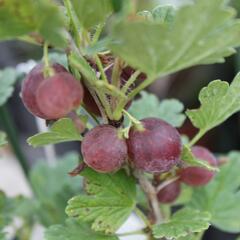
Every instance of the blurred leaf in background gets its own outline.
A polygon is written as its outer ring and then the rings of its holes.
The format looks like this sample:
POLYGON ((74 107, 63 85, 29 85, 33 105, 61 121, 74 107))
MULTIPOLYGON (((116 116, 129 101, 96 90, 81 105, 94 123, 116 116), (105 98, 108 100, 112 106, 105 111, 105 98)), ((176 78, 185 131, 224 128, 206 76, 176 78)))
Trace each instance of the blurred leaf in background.
POLYGON ((17 73, 15 69, 11 68, 4 68, 6 69, 0 70, 0 106, 4 105, 7 101, 9 97, 11 97, 12 94, 14 90, 14 85, 17 79, 17 73))
POLYGON ((4 132, 0 131, 0 147, 6 144, 7 144, 6 135, 4 132))
POLYGON ((78 165, 78 155, 74 153, 69 153, 64 156, 58 160, 57 165, 53 167, 49 167, 46 162, 40 160, 33 169, 30 174, 30 181, 34 192, 37 209, 37 213, 39 217, 40 222, 45 226, 49 226, 54 224, 63 223, 66 217, 65 210, 66 204, 67 206, 67 201, 75 195, 81 193, 82 184, 81 177, 78 176, 73 178, 67 174, 78 165))
POLYGON ((162 101, 159 101, 157 97, 153 94, 144 91, 142 92, 141 93, 141 98, 133 102, 129 110, 130 113, 135 117, 140 120, 144 118, 153 117, 160 118, 164 120, 170 124, 175 127, 180 127, 183 123, 185 119, 185 115, 181 112, 184 110, 184 106, 179 100, 173 99, 166 99, 162 101))

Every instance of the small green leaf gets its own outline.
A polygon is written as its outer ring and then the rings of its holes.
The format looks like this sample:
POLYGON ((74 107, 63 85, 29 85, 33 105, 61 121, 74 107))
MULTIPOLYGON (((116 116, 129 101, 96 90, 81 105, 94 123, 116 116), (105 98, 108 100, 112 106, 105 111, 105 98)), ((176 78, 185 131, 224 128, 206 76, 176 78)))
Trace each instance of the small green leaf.
POLYGON ((37 147, 49 144, 53 144, 70 141, 81 141, 82 137, 79 133, 74 124, 72 120, 68 118, 62 118, 56 122, 52 125, 49 132, 40 133, 28 138, 27 142, 34 147, 37 147))
POLYGON ((196 166, 205 168, 212 171, 218 171, 220 170, 216 167, 211 166, 208 162, 200 159, 195 158, 191 150, 187 145, 183 145, 183 151, 182 149, 181 159, 185 162, 191 166, 196 166))
POLYGON ((197 0, 193 3, 183 7, 178 10, 174 19, 171 24, 165 24, 146 20, 141 21, 127 20, 114 24, 112 28, 112 33, 113 41, 108 45, 114 54, 124 59, 129 65, 142 71, 153 77, 162 76, 196 65, 223 62, 225 57, 229 56, 235 52, 234 47, 240 46, 240 21, 233 18, 237 15, 234 10, 228 7, 225 0, 197 0))
POLYGON ((216 174, 215 178, 207 185, 203 187, 199 187, 194 189, 192 200, 189 204, 189 206, 202 211, 209 211, 212 217, 211 222, 212 224, 223 231, 235 233, 240 232, 240 204, 239 206, 240 198, 240 176, 239 172, 240 166, 240 152, 233 152, 228 155, 229 162, 223 165, 220 172, 216 174))
POLYGON ((50 227, 50 228, 46 230, 44 240, 83 240, 87 239, 92 240, 118 240, 118 237, 114 236, 109 236, 100 234, 95 232, 85 223, 80 223, 72 219, 68 219, 65 224, 66 225, 54 225, 50 227))
POLYGON ((92 222, 92 229, 96 231, 102 231, 108 234, 113 233, 124 223, 134 209, 136 202, 136 191, 135 180, 131 177, 126 175, 124 171, 122 170, 114 174, 103 174, 97 173, 90 169, 85 169, 81 175, 86 177, 86 191, 89 195, 80 195, 73 198, 69 201, 68 206, 66 210, 68 216, 73 217, 85 222, 92 222))
POLYGON ((0 131, 0 147, 6 144, 7 144, 6 135, 4 132, 0 131))
POLYGON ((73 178, 67 174, 78 165, 79 158, 77 154, 73 153, 69 153, 63 157, 58 160, 56 165, 49 168, 49 165, 43 160, 39 161, 30 172, 30 181, 34 194, 36 198, 36 214, 41 223, 45 226, 49 226, 53 224, 59 224, 64 222, 66 218, 65 210, 68 200, 75 195, 81 191, 81 187, 82 179, 78 176, 73 178))
POLYGON ((83 27, 88 28, 89 28, 104 22, 105 21, 107 16, 109 16, 112 10, 112 5, 111 0, 80 0, 82 1, 76 0, 72 0, 73 5, 76 12, 79 20, 83 27))
POLYGON ((223 122, 227 119, 233 114, 240 110, 240 72, 234 79, 230 86, 226 81, 217 80, 210 82, 208 86, 203 88, 200 92, 199 98, 201 105, 199 109, 192 110, 188 110, 186 113, 195 127, 200 129, 200 133, 204 134, 209 130, 217 126, 223 122))
POLYGON ((179 101, 175 99, 167 99, 160 102, 157 97, 153 94, 148 93, 144 91, 141 94, 141 98, 133 102, 129 111, 134 117, 140 120, 141 119, 149 117, 153 117, 160 118, 164 120, 175 127, 180 127, 183 123, 185 119, 185 115, 182 112, 184 108, 183 104, 179 101))
POLYGON ((7 68, 5 69, 0 71, 0 85, 1 83, 0 92, 0 106, 1 106, 6 103, 6 102, 8 99, 12 94, 14 90, 14 83, 15 83, 17 79, 17 75, 15 70, 12 68, 7 68))
POLYGON ((181 237, 184 237, 191 233, 201 232, 209 228, 210 214, 207 212, 200 212, 200 211, 188 208, 185 208, 180 210, 173 215, 171 219, 166 222, 159 225, 155 225, 153 228, 153 234, 155 238, 162 238, 164 237, 168 239, 177 239, 181 237))

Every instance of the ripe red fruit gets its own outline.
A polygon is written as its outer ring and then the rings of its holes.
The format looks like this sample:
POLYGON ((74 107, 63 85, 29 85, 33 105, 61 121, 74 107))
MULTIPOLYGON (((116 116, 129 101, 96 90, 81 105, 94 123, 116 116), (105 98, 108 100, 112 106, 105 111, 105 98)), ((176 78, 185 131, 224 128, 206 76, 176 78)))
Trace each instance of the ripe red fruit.
POLYGON ((44 80, 39 87, 36 94, 36 98, 39 108, 44 114, 49 119, 58 119, 65 116, 74 109, 79 106, 82 101, 83 95, 83 89, 79 81, 78 81, 69 73, 62 72, 54 75, 44 80))
MULTIPOLYGON (((36 93, 40 85, 44 79, 43 72, 43 64, 39 64, 34 67, 26 77, 24 81, 23 81, 21 93, 23 103, 28 110, 30 112, 34 115, 38 116, 38 117, 46 119, 46 117, 39 108, 37 103, 36 100, 36 93)), ((67 72, 67 70, 61 65, 56 63, 51 66, 55 72, 67 72)))
POLYGON ((64 67, 59 64, 54 64, 50 67, 54 70, 54 75, 45 79, 43 72, 44 68, 43 64, 39 64, 29 73, 23 83, 22 88, 22 99, 25 106, 32 114, 44 119, 57 119, 63 117, 80 104, 82 100, 83 96, 83 90, 81 85, 64 67))
POLYGON ((97 171, 103 173, 114 172, 120 169, 122 165, 127 158, 127 146, 125 140, 120 137, 117 129, 112 126, 108 125, 101 125, 94 128, 87 133, 84 138, 82 144, 81 148, 84 160, 87 165, 97 171))
POLYGON ((129 138, 127 141, 129 154, 132 162, 135 167, 144 171, 152 173, 159 173, 168 171, 175 165, 179 162, 181 150, 181 141, 180 136, 177 130, 169 124, 164 121, 160 119, 154 118, 147 118, 140 121, 143 125, 144 129, 143 131, 135 129, 134 127, 131 128, 129 134, 129 138))
POLYGON ((175 201, 180 194, 181 190, 181 186, 180 181, 175 181, 169 184, 158 192, 157 195, 158 201, 162 203, 171 203, 175 201))
MULTIPOLYGON (((179 173, 180 175, 180 180, 186 184, 192 186, 201 186, 205 185, 210 181, 211 181, 214 176, 214 172, 201 167, 188 167, 181 169, 179 173)), ((213 154, 207 149, 203 147, 199 146, 195 146, 193 147, 192 148, 192 152, 195 157, 201 160, 206 161, 212 166, 217 166, 217 161, 213 154)))

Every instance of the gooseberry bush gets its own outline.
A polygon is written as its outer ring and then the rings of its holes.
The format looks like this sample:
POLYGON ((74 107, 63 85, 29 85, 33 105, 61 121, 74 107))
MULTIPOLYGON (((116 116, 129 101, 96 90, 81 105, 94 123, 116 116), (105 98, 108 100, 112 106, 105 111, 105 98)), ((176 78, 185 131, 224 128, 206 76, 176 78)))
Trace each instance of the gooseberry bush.
MULTIPOLYGON (((137 11, 137 1, 123 0, 66 0, 60 1, 38 0, 2 0, 0 4, 0 39, 4 41, 13 39, 40 46, 43 50, 43 57, 30 72, 23 76, 22 87, 20 95, 23 103, 31 114, 46 121, 49 131, 37 133, 26 141, 32 146, 36 147, 72 141, 79 141, 79 154, 67 154, 56 166, 49 167, 42 162, 30 171, 29 178, 35 199, 9 198, 1 192, 0 199, 0 239, 5 239, 6 235, 5 227, 10 224, 15 215, 23 219, 25 229, 17 232, 19 239, 27 239, 26 234, 30 232, 34 222, 38 222, 45 226, 44 240, 78 240, 82 239, 117 240, 125 236, 144 236, 148 239, 200 240, 210 225, 227 232, 234 233, 240 232, 240 173, 240 156, 238 152, 231 152, 221 160, 198 142, 203 136, 240 110, 240 74, 236 75, 231 84, 221 80, 214 80, 201 90, 199 94, 200 108, 185 111, 182 103, 175 99, 167 99, 160 101, 154 95, 143 91, 157 79, 195 65, 221 63, 227 57, 233 54, 240 43, 240 20, 236 18, 236 13, 227 0, 196 0, 191 3, 177 8, 170 5, 161 5, 147 11, 137 11), (144 227, 134 232, 118 233, 118 229, 125 223, 132 213, 144 222, 144 227), (198 131, 194 138, 186 140, 178 131, 187 117, 198 131), (54 52, 59 54, 52 60, 51 55, 54 52)), ((12 69, 1 70, 0 104, 4 103, 11 94, 18 73, 12 69)), ((0 145, 6 144, 6 135, 0 132, 0 145)))

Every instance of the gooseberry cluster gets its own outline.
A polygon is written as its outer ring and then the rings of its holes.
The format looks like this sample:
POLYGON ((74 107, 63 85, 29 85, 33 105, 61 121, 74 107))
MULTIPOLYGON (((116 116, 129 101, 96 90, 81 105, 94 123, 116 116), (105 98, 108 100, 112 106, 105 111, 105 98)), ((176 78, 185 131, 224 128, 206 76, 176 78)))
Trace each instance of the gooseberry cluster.
MULTIPOLYGON (((133 123, 126 138, 123 132, 122 126, 114 126, 110 124, 105 124, 97 126, 93 128, 85 134, 81 147, 81 151, 84 159, 85 164, 96 171, 103 173, 109 173, 118 171, 121 167, 126 166, 134 170, 138 170, 158 176, 163 173, 170 172, 175 174, 175 180, 158 190, 157 196, 160 203, 170 203, 176 200, 180 193, 181 189, 181 182, 191 186, 201 186, 207 184, 214 176, 213 172, 201 167, 188 166, 184 165, 181 156, 182 149, 181 138, 176 128, 161 119, 153 118, 146 118, 141 120, 138 125, 133 123)), ((22 100, 27 109, 34 115, 47 120, 55 120, 70 115, 83 102, 86 108, 92 114, 99 115, 100 112, 94 100, 86 87, 61 65, 55 63, 50 66, 51 70, 49 75, 44 74, 44 64, 37 65, 27 76, 23 83, 22 90, 22 100)), ((217 165, 216 159, 212 153, 204 147, 194 146, 192 150, 193 155, 199 160, 206 161, 213 166, 217 165)), ((124 68, 120 76, 120 89, 124 84, 132 73, 130 68, 124 68)), ((111 68, 105 72, 109 82, 112 74, 111 68)), ((158 180, 160 184, 164 180, 158 180)))

